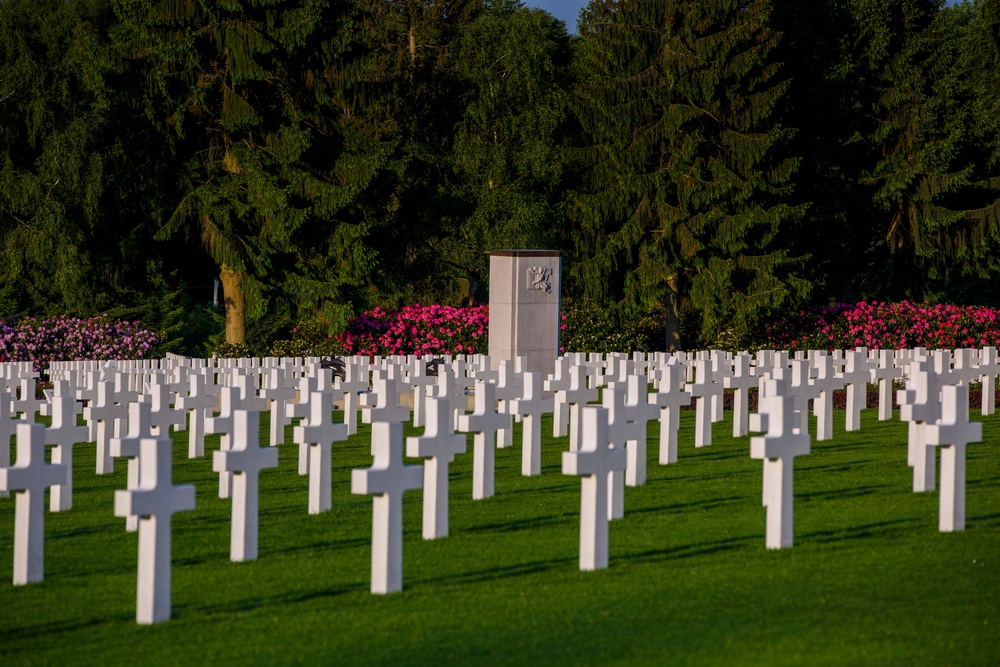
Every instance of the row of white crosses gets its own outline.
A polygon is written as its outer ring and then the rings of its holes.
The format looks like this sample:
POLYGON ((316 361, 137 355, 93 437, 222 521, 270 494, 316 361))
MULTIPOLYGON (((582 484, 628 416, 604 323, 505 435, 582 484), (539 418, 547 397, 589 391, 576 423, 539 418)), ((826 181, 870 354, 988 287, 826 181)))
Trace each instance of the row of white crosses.
MULTIPOLYGON (((594 569, 607 566, 606 520, 623 516, 623 481, 630 486, 645 482, 645 423, 660 416, 661 426, 660 461, 667 464, 676 461, 677 410, 689 404, 692 396, 698 399, 700 433, 696 437, 696 447, 711 443, 711 421, 721 417, 721 396, 723 387, 735 389, 737 394, 733 428, 735 434, 745 430, 745 391, 757 381, 762 384, 762 405, 756 430, 767 430, 767 435, 753 440, 752 455, 766 459, 764 500, 768 508, 768 546, 775 548, 791 544, 791 457, 808 452, 808 435, 803 431, 805 407, 794 407, 794 401, 770 376, 792 375, 792 380, 781 387, 797 385, 803 396, 817 403, 816 410, 822 412, 834 385, 823 385, 824 380, 837 377, 828 357, 819 354, 808 364, 803 360, 788 360, 779 354, 758 355, 756 370, 767 369, 759 378, 755 377, 748 354, 730 358, 716 351, 707 358, 697 359, 659 356, 654 359, 630 359, 610 357, 606 366, 592 356, 581 365, 568 365, 562 360, 547 382, 548 389, 555 392, 555 398, 546 398, 541 391, 541 375, 517 372, 515 364, 505 363, 498 373, 492 373, 482 358, 466 367, 462 359, 447 365, 434 383, 430 382, 422 361, 383 365, 384 373, 376 372, 373 404, 364 411, 365 421, 373 423, 373 452, 377 461, 373 471, 393 467, 393 433, 402 432, 392 424, 399 425, 409 417, 409 411, 400 405, 396 393, 400 385, 414 387, 414 405, 422 405, 421 421, 426 420, 425 434, 408 442, 409 454, 425 458, 422 485, 425 491, 424 512, 424 537, 430 539, 447 535, 447 467, 452 458, 465 450, 465 438, 452 432, 454 427, 476 434, 474 449, 474 499, 489 497, 493 491, 493 462, 491 442, 495 437, 499 444, 509 444, 510 418, 517 415, 524 423, 522 474, 531 475, 540 473, 540 441, 539 424, 541 415, 569 406, 564 418, 554 419, 554 429, 558 432, 567 427, 571 438, 569 454, 587 452, 582 459, 571 457, 564 460, 564 471, 568 474, 597 475, 596 481, 585 481, 583 503, 587 509, 582 515, 581 550, 581 569, 594 569), (605 462, 592 465, 607 468, 603 481, 598 473, 587 473, 593 466, 585 462, 590 451, 610 450, 605 462), (476 408, 471 415, 463 415, 465 391, 475 381, 476 408), (597 385, 607 383, 603 396, 603 408, 583 407, 594 399, 597 385), (638 370, 651 371, 660 391, 646 396, 646 378, 638 370), (495 402, 501 395, 504 412, 496 411, 495 402), (601 496, 600 510, 596 509, 594 493, 601 496), (695 381, 684 387, 685 376, 695 381), (595 511, 604 518, 594 520, 595 511), (415 400, 419 394, 425 397, 422 401, 415 400), (399 370, 405 364, 409 370, 399 370)), ((270 402, 273 424, 284 424, 288 416, 303 418, 295 431, 295 439, 302 447, 310 477, 309 512, 316 513, 329 509, 330 447, 334 441, 345 440, 356 410, 351 400, 367 388, 367 359, 358 364, 349 363, 347 378, 334 383, 322 372, 309 374, 300 367, 299 388, 300 402, 287 402, 294 395, 291 385, 296 373, 282 377, 288 366, 262 365, 269 377, 258 395, 256 377, 244 367, 218 373, 219 377, 235 382, 236 387, 221 387, 215 384, 215 372, 205 366, 193 367, 187 375, 176 371, 166 382, 152 366, 143 370, 151 382, 142 403, 131 401, 139 393, 129 388, 142 385, 121 372, 114 376, 115 395, 108 395, 109 381, 100 381, 76 392, 89 392, 91 403, 88 407, 90 418, 109 425, 120 418, 100 412, 100 408, 112 405, 121 406, 121 398, 129 403, 129 435, 110 439, 109 455, 130 457, 129 488, 122 494, 131 494, 152 483, 145 480, 157 478, 156 466, 146 475, 138 464, 144 450, 156 449, 151 445, 144 447, 142 443, 159 433, 161 439, 171 425, 176 430, 184 426, 184 421, 171 414, 171 399, 166 394, 168 386, 174 388, 173 410, 188 411, 189 431, 195 431, 196 415, 205 416, 214 402, 221 403, 219 416, 205 417, 203 433, 221 433, 224 443, 214 459, 216 471, 220 473, 220 496, 228 498, 231 475, 237 474, 236 496, 233 505, 233 531, 231 555, 234 561, 256 558, 256 476, 259 470, 276 465, 276 451, 256 447, 259 411, 265 401, 270 402), (345 424, 331 424, 332 398, 337 390, 345 407, 345 424), (267 452, 249 463, 228 456, 235 451, 247 451, 248 441, 253 441, 252 451, 267 452), (232 447, 231 436, 242 443, 237 450, 232 447), (187 393, 177 389, 186 384, 187 393)), ((397 563, 394 554, 401 556, 401 549, 388 534, 374 534, 383 529, 393 532, 396 520, 388 504, 376 502, 373 529, 373 592, 388 592, 401 585, 401 562, 397 563)), ((876 377, 874 366, 866 375, 863 366, 872 360, 860 350, 844 355, 844 370, 838 375, 853 390, 849 395, 848 428, 857 428, 857 419, 851 416, 862 407, 867 378, 882 380, 887 376, 876 377)), ((74 401, 67 395, 66 400, 52 403, 52 444, 62 448, 62 457, 71 456, 72 444, 83 441, 75 422, 74 401), (77 429, 76 433, 64 435, 64 430, 77 429)), ((147 581, 160 566, 140 566, 140 602, 137 613, 141 623, 164 619, 162 592, 154 595, 158 588, 147 581)), ((970 374, 996 372, 996 351, 984 350, 979 360, 967 354, 951 368, 940 372, 970 378, 970 374)), ((968 442, 976 433, 961 430, 968 419, 963 422, 959 407, 949 419, 933 426, 948 426, 943 430, 928 430, 927 444, 945 443, 948 438, 958 439, 961 431, 968 442)), ((68 467, 63 464, 61 473, 49 473, 52 485, 59 481, 66 492, 53 495, 53 511, 59 508, 70 496, 71 480, 60 478, 68 467)), ((948 460, 955 479, 949 480, 950 488, 957 489, 964 478, 964 457, 956 456, 948 460)), ((115 508, 142 532, 142 513, 126 507, 128 501, 122 500, 122 508, 115 508)), ((148 545, 163 542, 163 526, 149 533, 160 537, 139 540, 151 554, 160 552, 148 545)), ((355 482, 356 492, 383 494, 390 492, 374 490, 377 485, 355 482)), ((166 507, 167 516, 194 503, 181 500, 166 507)), ((965 492, 962 488, 961 499, 953 492, 948 501, 960 513, 965 492)), ((56 384, 53 399, 68 393, 67 386, 71 379, 56 384)), ((273 445, 283 442, 283 429, 272 428, 270 440, 273 445)), ((30 402, 22 396, 16 404, 24 409, 22 416, 33 415, 30 402)), ((203 444, 191 441, 188 456, 203 455, 203 444)), ((169 572, 166 580, 166 615, 169 616, 169 572)), ((888 366, 884 351, 879 358, 878 367, 888 366)), ((59 470, 60 461, 54 458, 52 469, 59 470)), ((412 480, 403 475, 403 481, 412 489, 412 480)), ((152 460, 158 456, 151 453, 143 457, 152 460)), ((1 488, 19 483, 6 481, 1 488)), ((169 560, 169 533, 166 553, 169 560)), ((26 563, 31 559, 23 558, 17 562, 26 563)), ((33 580, 23 573, 24 581, 33 580)), ((956 453, 961 449, 952 443, 956 453)), ((33 539, 40 539, 35 531, 33 539)))

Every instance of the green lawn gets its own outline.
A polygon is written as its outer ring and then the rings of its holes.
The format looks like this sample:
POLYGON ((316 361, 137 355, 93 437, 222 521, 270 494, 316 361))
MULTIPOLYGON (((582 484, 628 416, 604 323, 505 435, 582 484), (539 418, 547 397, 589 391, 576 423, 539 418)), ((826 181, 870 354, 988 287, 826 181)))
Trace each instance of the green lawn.
POLYGON ((74 509, 46 516, 45 582, 12 587, 13 499, 0 500, 0 665, 403 664, 910 665, 998 665, 1000 657, 1000 416, 986 419, 984 443, 968 447, 967 531, 945 535, 937 531, 937 493, 913 494, 905 447, 906 426, 898 421, 878 423, 875 410, 867 410, 860 433, 843 433, 843 412, 835 414, 835 440, 813 444, 813 454, 796 460, 794 549, 765 550, 760 461, 750 460, 748 438, 731 439, 729 417, 715 428, 715 444, 695 450, 692 412, 683 413, 679 463, 658 466, 656 424, 650 428, 648 483, 626 491, 626 517, 610 525, 610 569, 585 573, 578 571, 580 479, 561 475, 562 440, 545 439, 541 477, 520 477, 520 447, 498 450, 495 498, 471 501, 471 450, 452 464, 450 538, 421 540, 421 491, 408 492, 404 506, 404 591, 384 597, 369 594, 371 498, 350 495, 350 469, 370 465, 368 427, 334 449, 334 512, 307 515, 307 479, 296 474, 297 445, 282 447, 280 468, 261 473, 260 560, 239 564, 229 562, 230 501, 219 499, 210 457, 186 459, 186 434, 176 435, 174 482, 197 485, 197 510, 175 515, 173 537, 173 620, 144 628, 134 623, 137 539, 113 513, 113 490, 125 487, 125 464, 117 460, 115 475, 95 476, 93 448, 76 448, 74 509))

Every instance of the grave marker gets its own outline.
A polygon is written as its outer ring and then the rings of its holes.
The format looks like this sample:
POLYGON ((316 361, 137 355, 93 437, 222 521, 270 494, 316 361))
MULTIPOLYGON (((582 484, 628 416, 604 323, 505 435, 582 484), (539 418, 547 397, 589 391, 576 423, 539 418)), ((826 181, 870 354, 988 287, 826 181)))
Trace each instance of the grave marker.
POLYGON ((932 446, 939 446, 941 450, 941 483, 939 505, 939 530, 943 532, 962 531, 965 527, 965 481, 966 445, 982 441, 982 423, 970 422, 968 415, 969 410, 968 385, 955 386, 945 386, 943 390, 942 418, 935 424, 924 426, 925 444, 932 452, 932 446))
POLYGON ((123 517, 136 516, 139 521, 139 541, 136 620, 138 624, 150 624, 169 620, 171 613, 171 527, 173 513, 192 510, 195 506, 195 487, 191 485, 172 485, 172 442, 168 435, 142 439, 140 443, 140 484, 135 490, 116 490, 115 495, 115 516, 123 517))
POLYGON ((473 465, 473 499, 480 499, 492 497, 494 493, 495 471, 495 456, 494 445, 496 432, 505 429, 512 430, 512 419, 510 415, 498 413, 495 408, 495 384, 482 380, 477 380, 475 391, 475 406, 472 414, 465 414, 458 417, 458 431, 474 433, 473 450, 474 454, 473 465))
POLYGON ((235 562, 256 560, 258 553, 259 499, 259 473, 264 469, 278 467, 278 450, 270 447, 265 448, 259 447, 259 412, 252 410, 237 410, 234 414, 234 431, 230 449, 226 451, 215 451, 213 457, 213 471, 233 474, 230 559, 235 562))
POLYGON ((46 488, 65 482, 68 474, 66 466, 59 464, 47 464, 45 460, 45 445, 44 426, 39 423, 19 423, 16 427, 16 465, 0 468, 0 490, 15 493, 13 585, 20 585, 43 580, 44 574, 44 493, 46 488))
POLYGON ((608 500, 611 494, 609 483, 612 476, 625 470, 627 464, 625 451, 613 446, 608 436, 608 413, 606 409, 598 406, 583 407, 582 422, 583 428, 580 448, 576 451, 562 452, 562 474, 581 476, 581 512, 579 565, 581 570, 587 571, 606 568, 608 564, 608 529, 609 513, 608 500))
POLYGON ((374 422, 372 426, 372 440, 375 457, 373 467, 352 470, 351 488, 352 494, 373 495, 372 551, 371 564, 371 593, 384 594, 402 590, 402 502, 404 491, 422 488, 423 476, 422 466, 408 466, 403 464, 403 428, 400 422, 374 422))
POLYGON ((423 499, 423 537, 428 540, 448 536, 448 478, 449 464, 456 454, 465 453, 467 445, 466 436, 455 434, 452 430, 452 411, 450 399, 446 397, 429 397, 426 406, 424 435, 407 437, 406 452, 408 456, 424 458, 423 499))

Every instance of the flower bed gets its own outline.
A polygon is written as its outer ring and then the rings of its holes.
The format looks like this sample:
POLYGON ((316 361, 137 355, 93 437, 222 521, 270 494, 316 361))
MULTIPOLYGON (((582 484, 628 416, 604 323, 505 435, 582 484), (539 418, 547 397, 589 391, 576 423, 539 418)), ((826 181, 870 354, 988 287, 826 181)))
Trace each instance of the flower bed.
POLYGON ((903 301, 898 303, 864 302, 806 309, 766 326, 762 334, 763 346, 792 350, 827 349, 850 349, 862 346, 872 349, 901 349, 917 347, 950 349, 1000 345, 1000 310, 981 307, 967 307, 943 304, 919 304, 903 301))
POLYGON ((32 361, 38 371, 45 362, 94 359, 114 359, 118 360, 143 358, 159 340, 158 334, 143 328, 138 322, 115 322, 102 315, 87 319, 64 316, 48 318, 29 317, 14 321, 0 322, 0 361, 32 361))
POLYGON ((335 337, 345 354, 390 356, 406 354, 427 355, 485 353, 488 349, 488 306, 461 308, 437 305, 423 306, 417 304, 397 310, 375 309, 362 314, 349 323, 347 329, 335 337))

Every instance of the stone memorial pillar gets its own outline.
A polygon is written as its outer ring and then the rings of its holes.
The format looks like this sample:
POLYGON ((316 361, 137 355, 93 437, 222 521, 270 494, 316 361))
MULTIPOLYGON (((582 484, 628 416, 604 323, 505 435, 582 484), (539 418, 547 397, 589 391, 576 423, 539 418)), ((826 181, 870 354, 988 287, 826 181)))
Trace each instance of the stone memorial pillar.
POLYGON ((560 324, 561 260, 558 251, 538 250, 497 250, 490 253, 490 301, 489 353, 493 370, 498 369, 501 361, 515 359, 519 356, 526 357, 526 367, 519 370, 526 372, 553 373, 554 361, 559 354, 560 324))

